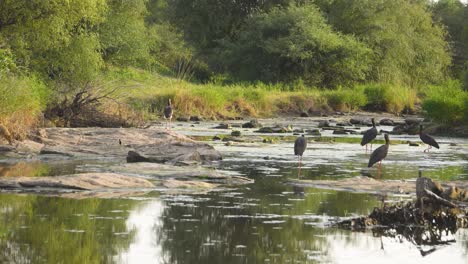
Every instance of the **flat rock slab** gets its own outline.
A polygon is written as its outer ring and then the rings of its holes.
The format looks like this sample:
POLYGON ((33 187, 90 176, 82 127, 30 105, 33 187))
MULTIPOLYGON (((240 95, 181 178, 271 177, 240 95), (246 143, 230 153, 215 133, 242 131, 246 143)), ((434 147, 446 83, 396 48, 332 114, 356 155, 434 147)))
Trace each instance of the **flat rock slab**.
POLYGON ((182 181, 192 181, 205 182, 228 185, 236 185, 253 183, 253 180, 249 178, 237 175, 230 175, 218 170, 199 166, 173 166, 165 164, 141 162, 143 163, 131 163, 115 165, 108 168, 110 171, 130 175, 135 174, 160 180, 169 180, 174 179, 182 181))
MULTIPOLYGON (((379 194, 416 194, 416 185, 415 180, 378 180, 363 176, 358 176, 356 177, 337 180, 291 180, 288 182, 292 185, 304 187, 311 187, 347 191, 379 194)), ((455 186, 466 189, 468 188, 468 182, 464 181, 453 181, 442 183, 443 187, 455 186)))
POLYGON ((222 155, 211 146, 205 143, 194 141, 188 137, 169 130, 154 128, 145 129, 131 128, 48 128, 40 130, 38 134, 34 137, 34 141, 17 142, 14 146, 5 146, 0 148, 0 155, 13 158, 28 157, 32 155, 57 155, 67 157, 87 158, 95 156, 102 158, 110 157, 127 158, 131 162, 139 162, 143 161, 169 163, 180 165, 196 163, 205 163, 211 161, 222 159, 222 155))
POLYGON ((215 188, 219 186, 219 184, 209 183, 210 182, 194 181, 188 181, 174 180, 170 179, 172 180, 167 180, 163 181, 161 185, 164 187, 171 189, 181 189, 179 188, 186 189, 184 188, 191 189, 211 189, 215 188))
POLYGON ((113 173, 81 173, 83 174, 78 174, 50 177, 6 177, 0 178, 0 189, 19 189, 23 190, 31 188, 64 189, 87 190, 112 189, 153 188, 154 184, 147 180, 137 177, 124 175, 113 173))

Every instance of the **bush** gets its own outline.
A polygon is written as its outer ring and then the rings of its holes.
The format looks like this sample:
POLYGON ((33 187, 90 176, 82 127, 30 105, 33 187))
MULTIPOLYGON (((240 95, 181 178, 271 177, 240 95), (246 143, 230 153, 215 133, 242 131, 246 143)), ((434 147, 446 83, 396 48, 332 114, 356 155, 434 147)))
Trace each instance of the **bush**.
POLYGON ((357 110, 367 104, 367 99, 365 95, 360 91, 349 89, 337 89, 339 90, 324 91, 324 95, 326 98, 328 103, 333 109, 341 111, 350 111, 357 110))
POLYGON ((45 106, 48 94, 45 85, 35 77, 15 76, 0 76, 0 105, 0 124, 5 125, 15 138, 20 139, 25 137, 30 128, 36 125, 40 119, 41 110, 43 110, 45 106))
POLYGON ((404 111, 409 112, 413 112, 416 104, 418 100, 416 91, 410 88, 396 85, 392 86, 388 84, 371 84, 369 85, 362 85, 355 88, 356 91, 362 90, 367 98, 367 103, 364 107, 368 110, 379 111, 385 111, 393 113, 398 114, 404 111))
POLYGON ((453 125, 460 124, 468 121, 468 109, 468 93, 463 91, 460 81, 450 80, 443 84, 438 86, 429 86, 424 90, 425 98, 422 105, 423 109, 426 112, 427 116, 441 123, 453 125))

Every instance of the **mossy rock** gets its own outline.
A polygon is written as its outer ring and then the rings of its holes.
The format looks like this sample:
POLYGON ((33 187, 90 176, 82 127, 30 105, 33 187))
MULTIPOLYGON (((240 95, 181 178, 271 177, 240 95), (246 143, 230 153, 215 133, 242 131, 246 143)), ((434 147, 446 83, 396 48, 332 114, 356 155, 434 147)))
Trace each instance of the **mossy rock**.
POLYGON ((231 132, 231 136, 236 136, 237 137, 241 136, 241 132, 237 130, 235 130, 231 132))

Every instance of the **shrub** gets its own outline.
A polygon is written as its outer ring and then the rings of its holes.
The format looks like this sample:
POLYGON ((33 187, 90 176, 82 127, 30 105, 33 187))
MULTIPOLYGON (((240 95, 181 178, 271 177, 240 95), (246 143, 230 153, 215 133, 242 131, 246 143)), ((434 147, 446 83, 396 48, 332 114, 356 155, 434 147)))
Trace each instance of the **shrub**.
POLYGON ((29 129, 37 124, 40 119, 41 110, 43 110, 46 103, 47 93, 45 85, 35 77, 17 76, 0 76, 0 123, 5 125, 15 138, 20 139, 25 137, 29 129))
POLYGON ((468 93, 463 91, 460 82, 455 80, 450 80, 443 84, 438 86, 429 86, 424 91, 425 96, 422 106, 428 116, 441 123, 453 125, 462 123, 467 121, 468 93))
POLYGON ((395 85, 392 86, 388 84, 371 84, 356 87, 355 90, 363 90, 363 92, 367 98, 367 103, 365 107, 368 110, 381 111, 385 111, 393 113, 398 114, 404 111, 413 112, 416 104, 418 100, 416 90, 407 87, 395 85))
POLYGON ((356 110, 362 107, 367 104, 367 99, 365 95, 361 92, 356 90, 348 89, 340 89, 336 90, 332 90, 323 92, 326 99, 328 103, 333 109, 341 111, 349 111, 356 110))

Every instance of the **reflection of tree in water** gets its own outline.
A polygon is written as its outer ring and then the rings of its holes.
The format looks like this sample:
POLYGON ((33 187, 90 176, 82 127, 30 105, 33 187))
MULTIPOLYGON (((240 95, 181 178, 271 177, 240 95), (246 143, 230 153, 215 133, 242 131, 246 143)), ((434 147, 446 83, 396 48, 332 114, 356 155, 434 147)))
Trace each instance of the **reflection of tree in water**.
POLYGON ((162 216, 162 225, 154 232, 162 235, 158 238, 169 263, 263 263, 267 258, 272 263, 284 263, 297 261, 306 262, 309 254, 318 254, 322 260, 327 261, 328 255, 328 240, 329 230, 314 227, 315 223, 320 225, 322 214, 343 215, 348 210, 367 212, 368 208, 378 203, 371 195, 359 194, 348 194, 341 192, 296 188, 282 184, 282 180, 276 180, 269 177, 256 177, 256 183, 248 186, 249 190, 241 189, 233 191, 243 194, 230 196, 226 193, 211 194, 186 197, 185 201, 169 198, 162 216))
POLYGON ((122 249, 127 248, 132 238, 131 232, 128 236, 116 236, 115 232, 127 232, 126 219, 129 211, 134 205, 135 201, 131 201, 96 199, 87 199, 79 200, 45 197, 30 195, 23 196, 1 194, 0 199, 0 263, 7 263, 105 263, 112 262, 112 256, 122 249), (110 212, 116 209, 123 211, 119 214, 110 212))
POLYGON ((425 256, 432 253, 444 245, 448 245, 456 242, 454 235, 458 229, 450 227, 426 226, 399 226, 395 228, 376 228, 372 229, 373 235, 376 237, 388 237, 396 239, 399 243, 406 241, 418 246, 420 252, 422 256, 425 256), (429 246, 429 249, 427 249, 423 246, 429 246))

